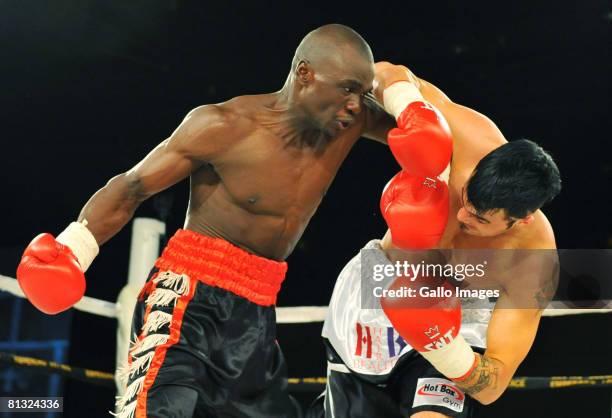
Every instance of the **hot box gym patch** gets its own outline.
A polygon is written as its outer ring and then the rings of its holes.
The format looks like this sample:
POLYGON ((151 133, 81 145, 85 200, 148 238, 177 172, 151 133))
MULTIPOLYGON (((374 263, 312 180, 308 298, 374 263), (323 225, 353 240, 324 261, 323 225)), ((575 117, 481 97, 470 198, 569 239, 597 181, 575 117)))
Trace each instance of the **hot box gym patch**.
POLYGON ((417 382, 413 405, 413 408, 424 406, 440 406, 448 408, 456 412, 462 412, 464 407, 465 395, 455 384, 448 380, 439 378, 420 378, 417 382))

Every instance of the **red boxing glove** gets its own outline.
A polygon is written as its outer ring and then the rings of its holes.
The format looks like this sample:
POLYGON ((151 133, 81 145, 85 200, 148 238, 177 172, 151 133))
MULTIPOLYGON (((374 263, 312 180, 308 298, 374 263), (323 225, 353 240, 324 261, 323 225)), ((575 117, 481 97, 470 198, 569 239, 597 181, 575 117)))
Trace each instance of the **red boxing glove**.
POLYGON ((452 135, 446 119, 437 109, 430 104, 422 101, 415 101, 408 105, 397 118, 398 127, 391 130, 388 134, 388 144, 394 156, 404 171, 414 175, 433 178, 441 174, 449 164, 453 149, 452 135))
POLYGON ((392 178, 383 191, 380 203, 381 212, 390 230, 393 243, 400 248, 411 249, 428 249, 436 246, 443 234, 447 223, 449 208, 449 197, 448 188, 445 182, 439 180, 410 175, 406 171, 401 171, 392 178))
POLYGON ((17 277, 20 287, 33 305, 46 314, 56 314, 69 308, 81 299, 85 291, 85 277, 77 258, 67 246, 60 243, 50 234, 44 233, 35 237, 25 250, 17 270, 17 277))
POLYGON ((430 351, 445 345, 457 336, 461 325, 461 306, 459 300, 454 295, 454 289, 445 281, 420 276, 413 280, 403 277, 396 278, 387 289, 396 294, 388 293, 386 297, 381 297, 381 304, 385 313, 395 328, 410 345, 419 352, 430 351), (413 289, 412 298, 405 294, 409 289, 413 289), (446 297, 442 292, 450 292, 450 296, 446 297), (430 292, 436 292, 434 296, 428 296, 430 292), (423 297, 420 292, 428 295, 423 297))
POLYGON ((459 299, 454 296, 454 288, 445 281, 430 278, 418 277, 414 281, 401 277, 396 279, 389 287, 385 296, 381 298, 381 306, 393 326, 398 332, 414 349, 418 351, 440 372, 450 379, 460 380, 469 375, 477 364, 477 359, 472 349, 459 334, 461 323, 461 307, 459 299), (409 294, 407 289, 411 289, 413 293, 409 294))

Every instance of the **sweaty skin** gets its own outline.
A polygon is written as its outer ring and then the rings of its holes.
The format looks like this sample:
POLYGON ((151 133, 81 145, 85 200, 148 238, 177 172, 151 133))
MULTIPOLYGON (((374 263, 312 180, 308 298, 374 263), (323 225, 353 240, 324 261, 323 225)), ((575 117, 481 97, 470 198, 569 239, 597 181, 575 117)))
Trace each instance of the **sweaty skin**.
POLYGON ((201 106, 190 112, 178 128, 132 169, 113 178, 89 200, 79 215, 79 220, 87 219, 90 230, 99 244, 106 242, 128 222, 142 201, 189 176, 192 184, 185 227, 204 235, 222 238, 250 252, 275 260, 283 260, 291 253, 330 185, 340 165, 359 137, 364 136, 383 142, 394 122, 367 93, 371 89, 374 73, 373 62, 360 51, 345 49, 326 58, 318 49, 314 55, 311 47, 309 59, 298 59, 283 88, 276 93, 238 97, 221 104, 201 106))
MULTIPOLYGON (((453 135, 453 155, 449 183, 450 204, 448 224, 437 248, 450 249, 556 249, 553 229, 541 209, 526 218, 518 221, 508 230, 503 229, 504 216, 499 212, 484 219, 491 224, 482 223, 465 202, 463 189, 477 164, 486 154, 507 142, 503 135, 493 122, 485 116, 471 109, 452 102, 445 94, 432 84, 416 77, 405 67, 383 62, 376 64, 375 95, 380 102, 384 88, 407 74, 412 82, 418 86, 424 98, 440 110, 448 122, 453 135), (478 235, 479 231, 502 224, 502 230, 492 236, 478 235)), ((504 282, 502 292, 495 306, 487 331, 487 349, 483 356, 478 354, 478 365, 466 380, 457 385, 484 405, 496 400, 506 389, 516 370, 527 354, 534 341, 542 311, 541 304, 535 309, 516 309, 506 308, 521 299, 522 306, 532 306, 538 304, 523 300, 526 288, 536 288, 529 296, 549 301, 555 289, 556 283, 541 283, 549 278, 531 277, 516 277, 511 281, 504 282)), ((381 244, 392 261, 395 253, 388 229, 381 244)), ((444 416, 440 414, 420 413, 412 416, 418 418, 444 416)))

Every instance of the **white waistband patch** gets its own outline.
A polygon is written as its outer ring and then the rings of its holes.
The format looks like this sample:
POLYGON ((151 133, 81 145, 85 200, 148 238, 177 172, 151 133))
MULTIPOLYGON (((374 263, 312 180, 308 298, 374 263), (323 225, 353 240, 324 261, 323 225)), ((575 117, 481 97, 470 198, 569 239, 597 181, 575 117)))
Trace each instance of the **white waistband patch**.
POLYGON ((439 378, 420 378, 417 382, 414 400, 412 407, 414 408, 422 406, 442 406, 457 412, 462 412, 464 407, 465 395, 454 383, 448 380, 439 378))

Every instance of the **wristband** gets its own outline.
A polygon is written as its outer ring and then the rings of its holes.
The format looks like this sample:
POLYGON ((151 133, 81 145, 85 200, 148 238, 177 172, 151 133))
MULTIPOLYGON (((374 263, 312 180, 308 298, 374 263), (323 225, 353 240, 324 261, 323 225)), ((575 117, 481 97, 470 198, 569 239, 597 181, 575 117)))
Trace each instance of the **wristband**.
POLYGON ((77 222, 73 222, 61 233, 57 236, 56 241, 68 247, 75 256, 83 272, 87 270, 93 260, 97 255, 100 250, 95 238, 86 226, 87 222, 85 219, 83 223, 77 222))
POLYGON ((426 359, 441 373, 450 379, 457 379, 464 378, 468 373, 472 371, 478 358, 468 343, 464 339, 461 335, 457 335, 452 342, 447 345, 435 350, 420 352, 422 356, 426 359))
POLYGON ((391 114, 397 119, 406 107, 411 103, 417 101, 425 101, 417 86, 407 81, 397 81, 392 84, 383 91, 383 104, 386 111, 391 114))
POLYGON ((481 361, 479 356, 475 354, 474 357, 474 361, 471 368, 462 376, 455 378, 451 378, 455 382, 460 383, 468 379, 481 361))

